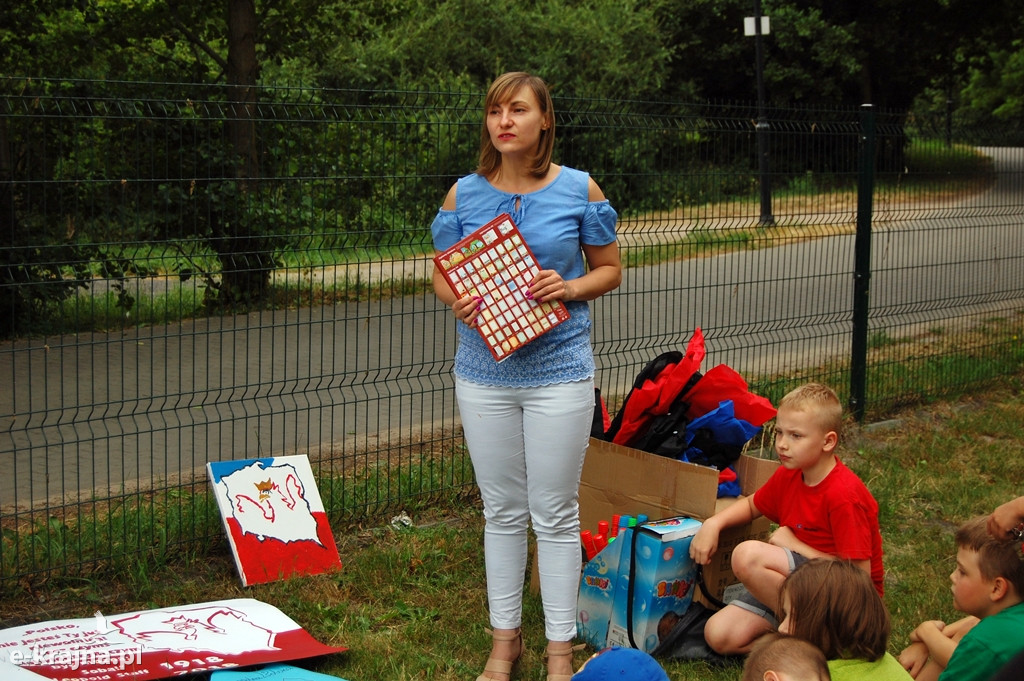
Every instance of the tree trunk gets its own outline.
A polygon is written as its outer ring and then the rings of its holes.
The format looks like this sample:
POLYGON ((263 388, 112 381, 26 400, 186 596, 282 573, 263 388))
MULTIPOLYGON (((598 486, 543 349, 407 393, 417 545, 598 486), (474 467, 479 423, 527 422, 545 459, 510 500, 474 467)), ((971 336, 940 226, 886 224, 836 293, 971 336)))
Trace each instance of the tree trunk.
POLYGON ((15 321, 21 311, 19 303, 21 299, 19 292, 15 288, 17 281, 15 273, 15 244, 17 215, 14 207, 13 188, 13 174, 7 120, 0 117, 0 337, 6 337, 12 333, 15 327, 15 321))
POLYGON ((255 130, 256 88, 258 69, 256 49, 257 22, 253 0, 228 0, 228 44, 227 79, 230 86, 230 116, 227 123, 228 136, 238 162, 237 177, 245 190, 251 181, 258 179, 259 173, 255 130))
POLYGON ((259 69, 256 56, 257 24, 254 0, 228 0, 228 41, 227 78, 229 86, 228 116, 226 122, 226 132, 234 157, 238 205, 218 216, 220 224, 213 226, 213 246, 222 264, 222 277, 216 300, 222 306, 255 301, 263 297, 267 290, 274 264, 274 260, 265 226, 258 220, 259 168, 256 128, 257 77, 259 69))

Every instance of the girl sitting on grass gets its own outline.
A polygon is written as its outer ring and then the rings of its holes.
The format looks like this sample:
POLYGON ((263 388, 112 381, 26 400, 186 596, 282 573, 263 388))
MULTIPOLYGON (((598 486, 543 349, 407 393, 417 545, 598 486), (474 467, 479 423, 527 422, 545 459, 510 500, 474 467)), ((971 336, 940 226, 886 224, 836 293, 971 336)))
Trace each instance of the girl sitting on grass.
POLYGON ((814 559, 797 567, 781 585, 779 600, 781 607, 779 631, 805 640, 819 647, 827 659, 832 681, 853 681, 861 679, 876 681, 911 681, 911 676, 887 650, 891 626, 889 614, 869 575, 848 561, 824 559, 814 559))

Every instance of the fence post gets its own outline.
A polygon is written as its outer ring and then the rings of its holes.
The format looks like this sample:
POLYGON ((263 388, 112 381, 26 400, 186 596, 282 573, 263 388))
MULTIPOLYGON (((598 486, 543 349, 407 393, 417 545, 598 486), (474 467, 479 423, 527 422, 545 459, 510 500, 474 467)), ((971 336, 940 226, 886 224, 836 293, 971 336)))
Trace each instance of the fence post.
POLYGON ((766 99, 764 79, 764 64, 762 42, 762 25, 761 0, 754 0, 754 15, 757 93, 758 97, 758 115, 755 127, 757 147, 760 190, 760 210, 759 227, 770 227, 776 224, 772 209, 772 199, 770 183, 770 124, 765 113, 765 103, 766 99))
POLYGON ((876 112, 873 105, 865 104, 861 106, 858 169, 858 192, 855 248, 853 318, 849 409, 858 422, 863 421, 865 409, 867 349, 869 308, 869 286, 871 274, 871 224, 873 204, 876 133, 876 112))

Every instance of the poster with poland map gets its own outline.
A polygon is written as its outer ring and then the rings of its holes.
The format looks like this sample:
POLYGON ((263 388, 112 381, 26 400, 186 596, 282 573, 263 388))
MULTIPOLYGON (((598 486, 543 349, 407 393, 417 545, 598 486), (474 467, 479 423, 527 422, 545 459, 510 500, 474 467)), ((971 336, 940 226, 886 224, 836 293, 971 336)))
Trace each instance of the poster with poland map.
POLYGON ((281 457, 215 462, 208 463, 208 472, 242 584, 246 586, 299 576, 305 576, 341 569, 340 558, 308 460, 305 454, 281 457))
POLYGON ((345 651, 345 647, 322 644, 276 607, 254 599, 231 599, 110 615, 97 612, 90 618, 47 621, 0 630, 0 678, 4 681, 146 681, 295 660, 345 651))

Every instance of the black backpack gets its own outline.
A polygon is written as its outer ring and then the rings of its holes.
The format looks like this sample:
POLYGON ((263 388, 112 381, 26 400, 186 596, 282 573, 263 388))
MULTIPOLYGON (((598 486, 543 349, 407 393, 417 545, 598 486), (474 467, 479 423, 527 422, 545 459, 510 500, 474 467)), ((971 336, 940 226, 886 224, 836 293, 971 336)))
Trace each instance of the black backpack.
POLYGON ((718 667, 742 663, 743 658, 739 656, 723 656, 711 649, 704 637, 704 627, 707 621, 715 611, 698 602, 692 602, 686 611, 672 629, 651 653, 652 657, 664 659, 702 660, 712 666, 718 667))
MULTIPOLYGON (((671 458, 678 458, 687 447, 685 439, 687 421, 686 414, 688 406, 685 396, 702 377, 701 372, 696 371, 676 395, 666 413, 653 416, 649 421, 626 446, 671 458)), ((683 353, 676 351, 668 351, 651 360, 637 375, 631 389, 608 429, 601 438, 611 442, 622 427, 626 407, 634 391, 641 388, 648 381, 657 381, 658 376, 669 366, 677 364, 683 359, 683 353)))

